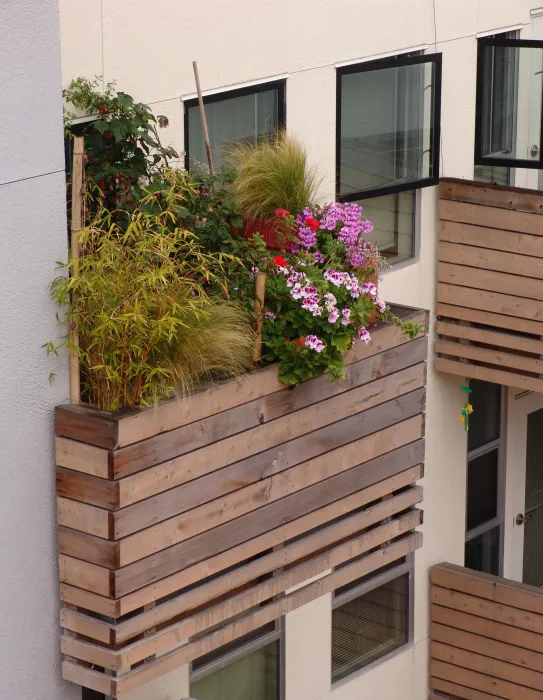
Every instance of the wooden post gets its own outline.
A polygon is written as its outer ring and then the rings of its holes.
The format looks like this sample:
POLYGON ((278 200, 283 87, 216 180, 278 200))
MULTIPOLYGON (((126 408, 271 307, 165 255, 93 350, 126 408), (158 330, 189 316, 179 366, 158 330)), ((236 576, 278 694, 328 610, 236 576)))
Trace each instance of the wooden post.
MULTIPOLYGON (((74 137, 73 165, 71 199, 71 250, 72 264, 71 273, 73 277, 78 275, 78 262, 80 257, 79 232, 83 227, 83 210, 84 164, 84 137, 74 137)), ((79 336, 76 327, 72 326, 70 330, 72 347, 69 354, 70 360, 70 403, 80 403, 80 374, 79 357, 76 349, 79 345, 79 336)))
POLYGON ((253 358, 254 362, 258 362, 261 358, 262 350, 262 337, 263 315, 263 311, 265 296, 266 273, 258 272, 256 278, 255 312, 257 316, 257 328, 253 358))
POLYGON ((206 150, 210 175, 214 174, 212 159, 211 150, 204 105, 201 90, 197 65, 197 61, 193 61, 193 66, 195 78, 200 113, 206 150))

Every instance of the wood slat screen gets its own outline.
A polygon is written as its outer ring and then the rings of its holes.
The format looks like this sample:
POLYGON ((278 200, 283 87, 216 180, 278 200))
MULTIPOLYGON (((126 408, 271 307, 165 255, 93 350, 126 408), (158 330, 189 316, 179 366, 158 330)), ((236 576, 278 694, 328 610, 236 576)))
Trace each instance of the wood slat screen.
POLYGON ((416 480, 422 477, 427 344, 427 312, 403 309, 402 314, 423 328, 419 337, 411 341, 392 325, 374 329, 371 345, 358 344, 348 353, 345 382, 330 382, 326 376, 307 381, 293 391, 279 384, 275 367, 150 410, 113 415, 78 406, 60 406, 56 413, 57 496, 63 637, 63 678, 117 698, 313 600, 402 557, 421 546, 420 526, 422 491, 416 480))
POLYGON ((533 391, 543 391, 543 193, 515 188, 495 186, 463 180, 443 179, 440 185, 437 279, 437 315, 436 368, 441 371, 533 391))
POLYGON ((431 573, 430 689, 441 697, 469 700, 535 700, 543 697, 543 590, 515 582, 448 564, 433 566, 431 573))

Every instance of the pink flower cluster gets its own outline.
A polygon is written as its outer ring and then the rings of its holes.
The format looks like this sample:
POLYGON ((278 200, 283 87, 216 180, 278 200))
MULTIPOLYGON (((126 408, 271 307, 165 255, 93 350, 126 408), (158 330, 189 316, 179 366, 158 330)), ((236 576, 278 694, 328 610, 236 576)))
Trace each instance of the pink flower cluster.
POLYGON ((302 213, 298 214, 296 218, 296 223, 298 227, 297 235, 300 241, 301 246, 307 249, 314 247, 317 242, 317 236, 316 231, 319 225, 316 219, 314 219, 312 211, 309 207, 305 207, 302 213))
POLYGON ((323 274, 325 280, 332 283, 337 287, 344 286, 349 291, 352 298, 358 298, 363 293, 367 293, 361 285, 355 275, 347 272, 335 271, 329 268, 323 274))
POLYGON ((305 346, 319 353, 323 351, 325 347, 324 342, 314 335, 307 335, 305 339, 305 346))
POLYGON ((368 344, 371 340, 371 336, 369 332, 366 328, 362 326, 359 330, 358 333, 360 340, 361 340, 366 344, 368 344))

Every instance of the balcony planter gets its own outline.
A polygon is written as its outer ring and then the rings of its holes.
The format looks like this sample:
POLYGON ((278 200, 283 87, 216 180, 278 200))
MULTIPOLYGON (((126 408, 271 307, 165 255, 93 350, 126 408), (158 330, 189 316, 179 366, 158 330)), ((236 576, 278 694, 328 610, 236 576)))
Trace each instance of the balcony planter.
POLYGON ((255 234, 260 234, 268 247, 273 250, 279 250, 290 251, 293 245, 287 240, 281 243, 282 236, 286 236, 285 224, 280 219, 269 219, 255 218, 242 215, 242 219, 244 223, 244 234, 245 238, 249 239, 255 234))
POLYGON ((56 447, 61 611, 64 678, 113 697, 122 697, 152 680, 420 547, 420 513, 415 507, 423 498, 416 481, 422 476, 427 312, 403 308, 394 310, 402 319, 421 324, 423 332, 412 341, 392 324, 374 328, 370 345, 359 343, 345 355, 346 381, 330 383, 325 376, 306 381, 293 391, 279 383, 274 365, 187 397, 143 410, 124 410, 113 414, 79 405, 62 405, 56 409, 56 447))

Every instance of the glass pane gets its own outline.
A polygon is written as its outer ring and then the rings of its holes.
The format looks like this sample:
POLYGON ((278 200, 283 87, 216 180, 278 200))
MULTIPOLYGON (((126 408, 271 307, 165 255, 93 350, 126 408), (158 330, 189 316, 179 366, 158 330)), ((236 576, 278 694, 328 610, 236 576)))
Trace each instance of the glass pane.
POLYGON ((279 700, 279 642, 275 642, 269 645, 233 662, 203 678, 191 684, 190 695, 196 700, 279 700))
POLYGON ((510 160, 533 160, 539 163, 541 138, 543 67, 543 48, 536 46, 525 47, 513 46, 495 46, 483 42, 478 49, 482 52, 480 59, 481 72, 478 90, 482 91, 481 99, 482 103, 481 156, 489 158, 498 158, 510 160))
POLYGON ((496 449, 468 462, 467 507, 467 532, 496 517, 498 512, 498 465, 499 451, 496 449))
POLYGON ((409 577, 406 574, 332 610, 332 683, 339 680, 406 643, 408 638, 409 577))
MULTIPOLYGON (((224 168, 224 158, 229 146, 236 141, 249 138, 256 140, 259 136, 268 135, 274 132, 278 127, 279 101, 279 90, 274 89, 208 102, 206 104, 205 109, 214 167, 218 171, 224 168)), ((198 104, 187 108, 188 112, 188 148, 191 167, 198 163, 208 164, 198 104)))
POLYGON ((510 185, 512 181, 511 178, 511 169, 503 166, 492 166, 488 165, 486 166, 476 165, 474 171, 474 181, 493 183, 504 186, 510 185))
POLYGON ((474 450, 500 437, 501 398, 501 385, 475 380, 471 380, 469 385, 472 390, 470 401, 474 408, 474 412, 470 417, 470 429, 468 433, 468 451, 474 450))
POLYGON ((361 202, 364 210, 364 216, 372 222, 374 228, 369 237, 377 246, 390 265, 407 260, 414 256, 415 217, 415 206, 416 194, 413 189, 408 191, 377 197, 361 202))
POLYGON ((435 95, 432 62, 342 74, 341 79, 340 171, 340 195, 346 195, 387 186, 412 182, 433 176, 434 165, 431 160, 432 134, 431 125, 435 95))
POLYGON ((499 575, 500 528, 498 526, 467 542, 465 548, 465 566, 471 569, 495 575, 499 575))

